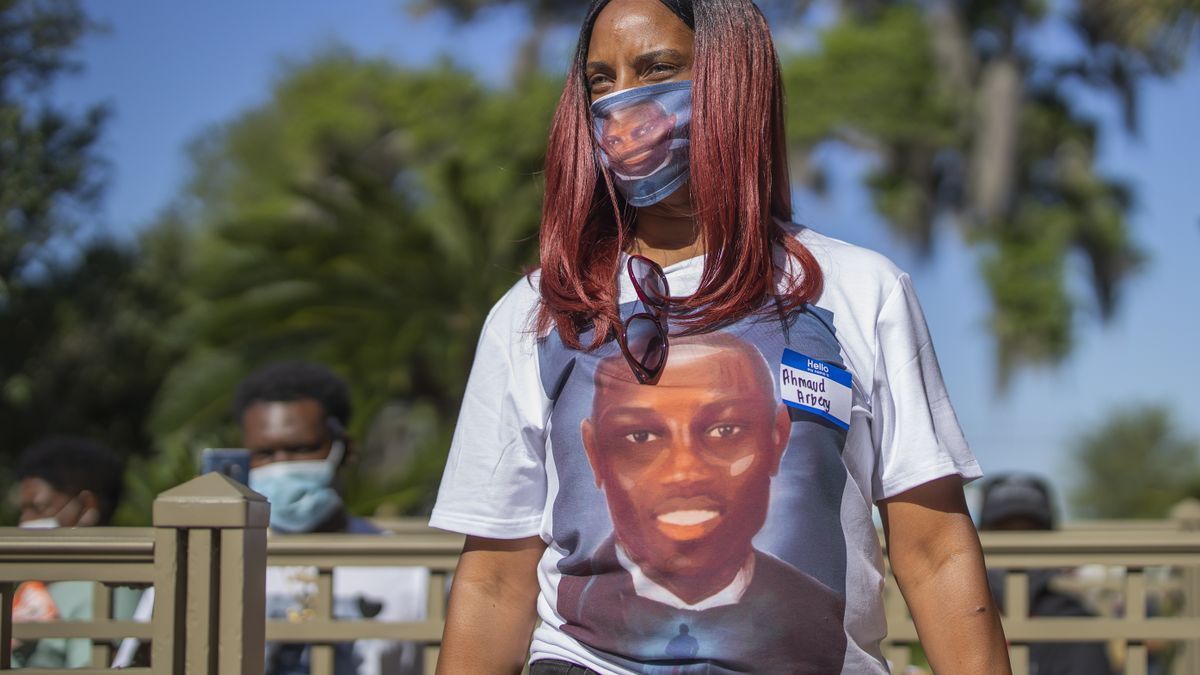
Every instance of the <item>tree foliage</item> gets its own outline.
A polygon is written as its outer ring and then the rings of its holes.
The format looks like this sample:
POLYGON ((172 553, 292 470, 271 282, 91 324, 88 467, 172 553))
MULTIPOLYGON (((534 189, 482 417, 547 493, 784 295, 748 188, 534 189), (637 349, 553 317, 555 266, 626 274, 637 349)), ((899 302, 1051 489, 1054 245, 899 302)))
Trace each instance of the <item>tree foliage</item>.
POLYGON ((159 336, 158 329, 178 308, 172 280, 182 257, 181 238, 165 227, 131 243, 115 242, 88 230, 90 213, 100 202, 105 166, 95 147, 105 112, 96 106, 76 118, 46 103, 45 92, 57 78, 75 68, 70 51, 92 26, 75 1, 62 0, 0 0, 0 430, 0 486, 9 483, 7 473, 20 449, 48 434, 80 434, 107 443, 120 455, 145 454, 151 446, 145 424, 163 376, 175 353, 159 336))
POLYGON ((1081 515, 1097 518, 1161 518, 1167 515, 1171 507, 1190 494, 1200 483, 1200 439, 1183 437, 1175 426, 1167 410, 1161 407, 1144 407, 1115 413, 1100 427, 1082 435, 1074 444, 1073 455, 1077 478, 1077 487, 1071 496, 1073 504, 1081 515))
MULTIPOLYGON (((362 438, 375 415, 393 401, 405 401, 410 415, 434 419, 424 444, 442 459, 484 314, 535 258, 540 185, 538 179, 550 111, 557 94, 554 83, 530 82, 520 93, 485 90, 468 74, 446 68, 420 72, 333 52, 295 67, 278 82, 271 102, 217 129, 197 143, 193 195, 199 206, 191 217, 197 255, 187 280, 188 308, 171 329, 190 344, 187 360, 172 372, 156 415, 156 430, 206 439, 228 431, 228 403, 235 384, 253 366, 284 357, 315 359, 333 367, 350 381, 358 411, 353 430, 362 438)), ((414 499, 424 499, 441 468, 417 461, 413 470, 424 475, 400 479, 401 487, 422 484, 414 499)))
POLYGON ((0 274, 0 304, 36 265, 47 263, 49 245, 72 234, 77 224, 74 214, 95 204, 102 182, 101 163, 93 148, 105 114, 103 107, 93 107, 77 119, 44 103, 40 96, 57 77, 76 67, 69 55, 73 46, 92 26, 75 1, 0 0, 0 168, 0 274))
POLYGON ((789 58, 786 70, 792 99, 791 120, 800 157, 832 138, 875 154, 879 161, 868 179, 876 207, 896 233, 929 254, 938 224, 953 223, 981 252, 981 271, 992 296, 991 331, 995 341, 998 382, 1002 387, 1021 365, 1058 362, 1071 350, 1077 308, 1090 302, 1071 294, 1070 260, 1077 255, 1087 261, 1094 303, 1102 317, 1112 316, 1121 282, 1137 269, 1143 257, 1133 242, 1126 217, 1131 204, 1129 189, 1118 181, 1098 174, 1095 165, 1097 126, 1072 104, 1068 89, 1080 74, 1075 63, 1050 63, 1031 48, 1025 35, 1043 19, 1039 4, 971 2, 927 8, 895 2, 868 12, 854 12, 822 35, 820 49, 789 58))
POLYGON ((157 336, 161 324, 178 309, 168 280, 181 254, 176 241, 162 241, 164 232, 152 232, 145 237, 147 246, 166 250, 154 251, 102 241, 89 245, 71 265, 48 272, 35 283, 24 284, 13 291, 0 317, 0 363, 6 376, 0 408, 0 427, 5 430, 5 449, 7 456, 43 435, 61 433, 83 434, 105 441, 120 453, 145 452, 148 442, 144 427, 151 403, 175 352, 157 336))

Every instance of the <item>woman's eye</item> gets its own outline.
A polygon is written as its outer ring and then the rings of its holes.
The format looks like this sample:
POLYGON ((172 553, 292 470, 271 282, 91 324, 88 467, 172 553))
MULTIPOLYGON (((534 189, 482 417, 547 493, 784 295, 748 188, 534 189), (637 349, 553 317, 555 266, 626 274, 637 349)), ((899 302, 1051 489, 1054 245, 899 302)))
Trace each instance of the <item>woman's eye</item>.
POLYGON ((599 88, 607 88, 607 87, 611 81, 606 75, 596 74, 588 78, 587 83, 590 90, 594 93, 599 88))
POLYGON ((737 435, 742 432, 742 426, 731 424, 722 424, 710 428, 707 434, 710 438, 727 439, 737 435))
POLYGON ((639 139, 646 135, 654 127, 650 124, 644 124, 635 129, 632 135, 634 139, 639 139))
POLYGON ((675 66, 668 64, 661 63, 652 65, 647 74, 654 76, 672 75, 679 70, 675 66))
POLYGON ((643 444, 651 442, 658 439, 658 435, 652 432, 639 430, 626 434, 623 439, 632 444, 643 444))

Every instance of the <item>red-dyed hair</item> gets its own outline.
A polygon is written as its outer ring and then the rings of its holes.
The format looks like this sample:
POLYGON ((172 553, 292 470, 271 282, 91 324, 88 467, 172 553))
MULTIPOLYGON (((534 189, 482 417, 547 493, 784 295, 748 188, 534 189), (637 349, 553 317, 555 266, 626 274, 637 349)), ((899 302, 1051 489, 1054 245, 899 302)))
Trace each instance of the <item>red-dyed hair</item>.
MULTIPOLYGON (((674 324, 687 332, 705 332, 771 306, 787 312, 815 299, 821 292, 823 277, 814 256, 779 224, 792 216, 783 113, 783 95, 779 63, 766 20, 750 0, 659 0, 691 28, 695 36, 690 153, 690 189, 693 212, 707 256, 697 293, 679 302, 686 315, 674 324), (765 302, 776 293, 773 246, 781 246, 798 265, 774 305, 765 302)), ((596 331, 587 349, 595 349, 615 334, 621 323, 617 303, 619 254, 632 236, 631 219, 620 214, 630 207, 616 195, 597 158, 584 68, 594 20, 610 0, 593 0, 588 10, 570 72, 551 125, 546 161, 545 190, 540 233, 540 304, 537 324, 539 333, 555 326, 566 344, 581 349, 580 333, 592 326, 596 331)))

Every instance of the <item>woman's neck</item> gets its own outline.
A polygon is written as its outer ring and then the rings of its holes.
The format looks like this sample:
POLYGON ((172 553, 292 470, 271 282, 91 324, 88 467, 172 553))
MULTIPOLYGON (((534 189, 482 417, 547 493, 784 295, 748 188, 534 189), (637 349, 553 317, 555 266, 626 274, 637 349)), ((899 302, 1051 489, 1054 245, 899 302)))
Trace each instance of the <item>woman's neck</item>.
POLYGON ((679 190, 687 200, 681 204, 667 203, 678 201, 675 195, 661 203, 640 209, 637 215, 635 235, 628 252, 646 257, 663 267, 701 255, 705 252, 704 243, 690 210, 690 198, 686 198, 686 190, 679 190))

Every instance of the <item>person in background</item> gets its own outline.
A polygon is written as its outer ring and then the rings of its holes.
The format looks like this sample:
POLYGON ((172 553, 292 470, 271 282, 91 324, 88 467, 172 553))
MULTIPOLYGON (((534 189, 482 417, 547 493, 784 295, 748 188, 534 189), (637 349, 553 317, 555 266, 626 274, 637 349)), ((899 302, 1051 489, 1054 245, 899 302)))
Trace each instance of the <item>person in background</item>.
POLYGON ((271 529, 277 533, 343 532, 354 534, 382 534, 380 530, 365 519, 349 514, 345 508, 338 479, 340 469, 349 462, 355 449, 346 430, 351 418, 351 406, 347 384, 325 367, 307 362, 277 362, 255 371, 240 383, 234 397, 233 412, 241 430, 242 446, 251 452, 249 487, 269 498, 271 505, 271 529))
POLYGON ((83 438, 59 436, 45 439, 26 448, 19 458, 16 472, 20 526, 28 529, 108 525, 122 494, 122 463, 106 446, 83 438))
MULTIPOLYGON (((1056 529, 1056 521, 1052 490, 1047 482, 1035 476, 1021 473, 1000 474, 984 482, 981 488, 982 498, 979 525, 980 531, 1048 531, 1056 529)), ((1040 675, 1110 675, 1113 671, 1103 642, 1054 643, 1046 642, 1031 642, 1029 650, 1030 672, 1040 675)), ((1029 594, 1028 605, 1031 617, 1083 617, 1093 615, 1077 598, 1054 589, 1051 582, 1062 570, 1036 569, 1028 571, 1029 594)), ((1004 607, 1005 569, 988 569, 988 580, 997 606, 1004 607)))
MULTIPOLYGON (((347 512, 338 473, 354 457, 355 445, 348 432, 352 410, 347 384, 323 365, 303 362, 276 362, 255 371, 238 385, 232 411, 241 429, 243 446, 251 452, 249 487, 267 497, 271 505, 270 527, 273 535, 311 533, 386 534, 367 520, 347 512)), ((418 620, 424 618, 428 571, 414 568, 340 568, 333 574, 334 616, 339 619, 418 620)), ((372 639, 335 645, 335 672, 339 675, 371 675, 420 671, 417 646, 372 639)), ((267 570, 267 618, 303 622, 312 616, 317 580, 314 568, 271 568, 267 570)), ((266 671, 269 675, 307 675, 310 671, 310 646, 302 644, 267 644, 266 671)))
MULTIPOLYGON (((108 525, 120 501, 123 484, 123 464, 105 445, 82 438, 59 436, 41 440, 22 451, 15 471, 19 526, 28 529, 67 528, 108 525)), ((86 581, 62 581, 47 583, 30 579, 19 586, 14 598, 13 618, 15 622, 85 621, 93 619, 93 583, 86 581)), ((17 643, 13 653, 14 666, 32 668, 78 668, 92 665, 91 641, 86 639, 53 638, 17 643)), ((117 618, 130 618, 141 591, 129 588, 116 588, 113 597, 113 615, 117 618)))

